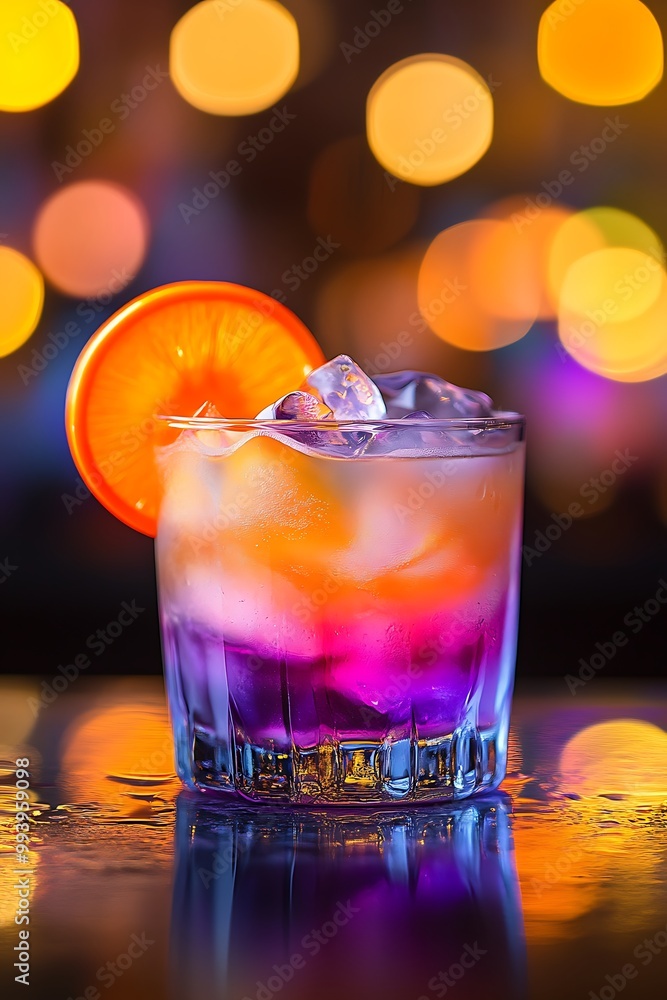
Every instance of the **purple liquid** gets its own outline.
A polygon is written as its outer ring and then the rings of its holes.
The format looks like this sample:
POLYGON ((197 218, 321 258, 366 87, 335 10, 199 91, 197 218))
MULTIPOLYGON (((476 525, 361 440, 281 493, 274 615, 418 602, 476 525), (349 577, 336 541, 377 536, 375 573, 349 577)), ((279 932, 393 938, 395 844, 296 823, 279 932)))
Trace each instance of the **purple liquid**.
POLYGON ((298 801, 347 801, 377 794, 387 798, 420 797, 420 775, 423 795, 437 787, 456 797, 457 779, 463 792, 471 782, 494 788, 499 782, 507 735, 501 719, 507 716, 511 690, 513 647, 512 621, 515 610, 504 600, 489 621, 481 619, 460 640, 444 642, 441 632, 411 645, 403 636, 389 636, 375 662, 369 644, 348 646, 310 659, 286 653, 275 655, 224 639, 207 627, 163 616, 166 669, 172 706, 179 705, 187 722, 183 723, 181 747, 188 755, 188 770, 181 764, 181 774, 189 784, 239 790, 245 797, 258 798, 279 793, 298 801), (270 756, 264 778, 243 778, 244 754, 257 756, 256 747, 270 756), (280 756, 288 772, 296 757, 309 765, 299 781, 278 766, 280 756), (394 653, 393 663, 381 658, 387 647, 394 653), (413 773, 422 748, 420 773, 413 773), (460 759, 452 761, 458 742, 460 759))

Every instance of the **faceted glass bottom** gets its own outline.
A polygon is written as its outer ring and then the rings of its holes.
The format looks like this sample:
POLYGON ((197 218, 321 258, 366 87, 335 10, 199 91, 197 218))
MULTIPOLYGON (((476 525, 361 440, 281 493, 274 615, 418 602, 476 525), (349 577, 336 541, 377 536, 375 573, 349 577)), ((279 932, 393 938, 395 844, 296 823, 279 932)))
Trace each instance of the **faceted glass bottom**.
POLYGON ((506 739, 497 728, 477 729, 466 723, 449 734, 428 740, 364 741, 327 741, 311 748, 287 751, 274 748, 268 740, 264 746, 240 741, 222 743, 219 738, 197 726, 181 728, 176 740, 178 770, 183 781, 193 789, 235 794, 247 800, 303 804, 338 804, 392 802, 399 800, 440 801, 463 799, 474 793, 497 788, 504 776, 506 761, 506 739))

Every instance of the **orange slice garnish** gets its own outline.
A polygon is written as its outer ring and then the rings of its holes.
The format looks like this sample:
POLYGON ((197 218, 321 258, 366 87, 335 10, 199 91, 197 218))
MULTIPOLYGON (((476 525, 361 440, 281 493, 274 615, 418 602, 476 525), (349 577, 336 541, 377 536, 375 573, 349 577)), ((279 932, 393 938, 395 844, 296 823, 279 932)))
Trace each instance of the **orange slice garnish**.
POLYGON ((66 425, 70 449, 77 468, 89 489, 111 513, 130 526, 154 537, 161 498, 161 488, 154 455, 156 445, 168 443, 176 434, 159 415, 190 416, 206 401, 226 417, 252 418, 274 400, 299 386, 307 374, 326 360, 312 335, 296 316, 276 300, 260 292, 231 283, 187 281, 168 285, 144 293, 110 317, 87 343, 77 361, 70 380, 66 406, 66 425))

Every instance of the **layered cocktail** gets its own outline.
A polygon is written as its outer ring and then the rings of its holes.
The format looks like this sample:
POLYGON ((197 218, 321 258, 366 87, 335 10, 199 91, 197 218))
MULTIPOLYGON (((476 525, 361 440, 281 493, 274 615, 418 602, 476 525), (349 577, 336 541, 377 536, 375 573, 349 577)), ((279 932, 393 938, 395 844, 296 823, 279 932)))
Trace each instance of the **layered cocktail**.
POLYGON ((524 449, 522 417, 493 411, 489 398, 422 373, 402 372, 371 378, 343 355, 326 364, 302 365, 297 383, 256 409, 255 416, 222 417, 220 405, 207 398, 198 408, 177 408, 155 417, 156 541, 165 669, 179 774, 189 786, 272 802, 341 803, 460 798, 498 785, 504 774, 516 640, 524 449))

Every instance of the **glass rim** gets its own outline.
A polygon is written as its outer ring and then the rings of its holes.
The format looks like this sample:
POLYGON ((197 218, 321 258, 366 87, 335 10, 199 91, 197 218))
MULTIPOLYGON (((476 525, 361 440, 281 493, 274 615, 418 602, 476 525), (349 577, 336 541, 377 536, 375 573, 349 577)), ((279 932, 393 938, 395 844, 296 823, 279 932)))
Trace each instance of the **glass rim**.
POLYGON ((341 430, 372 430, 393 429, 468 430, 473 431, 506 429, 525 426, 525 416, 513 411, 497 411, 488 417, 402 418, 387 418, 343 420, 306 420, 294 419, 201 417, 169 415, 156 415, 156 419, 175 429, 188 430, 218 430, 237 431, 263 429, 280 430, 314 430, 335 432, 341 430))

